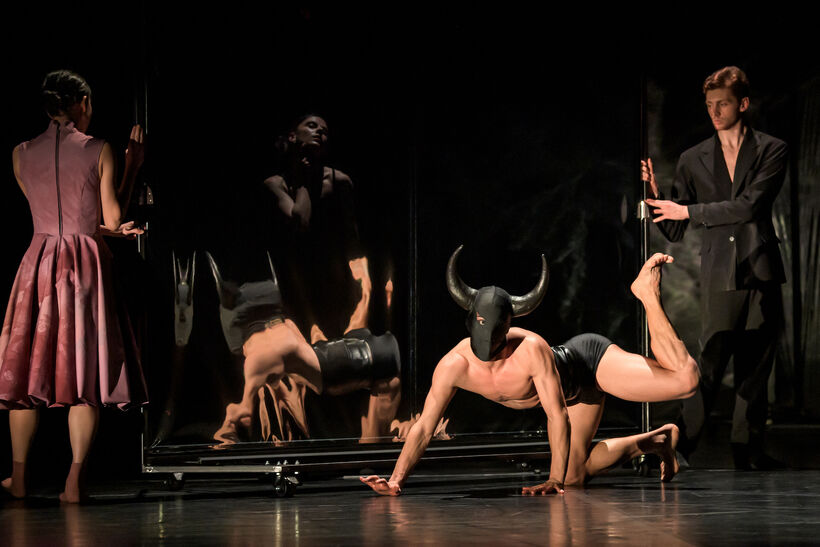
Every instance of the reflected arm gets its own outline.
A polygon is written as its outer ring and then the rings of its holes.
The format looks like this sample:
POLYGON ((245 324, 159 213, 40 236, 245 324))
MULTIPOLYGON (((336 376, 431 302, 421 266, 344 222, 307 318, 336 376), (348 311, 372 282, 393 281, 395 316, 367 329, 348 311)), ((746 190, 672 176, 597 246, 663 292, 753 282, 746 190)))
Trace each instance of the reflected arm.
POLYGON ((117 199, 120 205, 121 210, 127 212, 132 195, 133 187, 139 170, 144 162, 144 131, 140 125, 135 125, 132 129, 126 151, 124 168, 121 182, 117 191, 117 199))
POLYGON ((274 194, 277 204, 278 209, 283 213, 286 218, 292 221, 296 224, 308 225, 311 213, 311 201, 307 188, 301 185, 297 188, 293 197, 289 193, 285 180, 279 174, 268 178, 264 182, 265 186, 274 194))

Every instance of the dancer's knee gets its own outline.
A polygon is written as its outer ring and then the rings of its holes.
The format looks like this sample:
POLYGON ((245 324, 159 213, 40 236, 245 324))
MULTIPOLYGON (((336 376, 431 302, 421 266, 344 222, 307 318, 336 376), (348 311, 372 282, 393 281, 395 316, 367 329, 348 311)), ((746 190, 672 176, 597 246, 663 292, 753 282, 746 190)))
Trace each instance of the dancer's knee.
POLYGON ((700 374, 697 364, 693 358, 689 356, 685 365, 678 373, 679 381, 679 394, 677 399, 686 399, 693 396, 697 391, 700 381, 700 374))

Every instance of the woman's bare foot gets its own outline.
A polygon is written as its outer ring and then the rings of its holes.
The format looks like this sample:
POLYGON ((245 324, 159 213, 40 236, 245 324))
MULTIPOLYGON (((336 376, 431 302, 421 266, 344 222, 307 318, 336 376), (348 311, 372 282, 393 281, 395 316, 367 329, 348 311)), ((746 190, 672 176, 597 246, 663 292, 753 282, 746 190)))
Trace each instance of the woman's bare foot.
POLYGON ((642 301, 648 298, 658 298, 660 294, 660 290, 661 272, 663 264, 673 262, 674 258, 670 255, 659 253, 655 253, 646 262, 641 269, 631 286, 631 290, 636 297, 642 301))
POLYGON ((24 498, 26 494, 25 490, 22 486, 18 487, 17 483, 13 480, 11 476, 1 481, 2 486, 5 491, 10 495, 15 498, 20 499, 24 498))
POLYGON ((2 488, 6 490, 11 496, 18 499, 22 499, 26 496, 25 481, 25 462, 19 462, 13 461, 12 475, 1 482, 2 488))
POLYGON ((61 503, 80 503, 84 497, 83 489, 81 485, 83 481, 84 469, 84 464, 80 463, 72 462, 68 476, 66 480, 64 492, 59 495, 59 499, 61 503))

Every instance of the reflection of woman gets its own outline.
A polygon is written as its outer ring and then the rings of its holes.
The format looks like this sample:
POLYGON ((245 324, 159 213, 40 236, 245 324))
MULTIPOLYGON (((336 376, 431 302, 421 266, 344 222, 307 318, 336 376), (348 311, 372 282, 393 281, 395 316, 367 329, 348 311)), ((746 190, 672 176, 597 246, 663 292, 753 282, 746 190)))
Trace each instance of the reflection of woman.
POLYGON ((91 91, 84 79, 68 70, 48 73, 42 87, 47 112, 51 120, 44 134, 17 146, 13 153, 14 174, 29 202, 35 233, 16 275, 0 337, 0 408, 11 409, 9 415, 13 457, 13 475, 2 484, 15 497, 25 496, 25 461, 38 422, 37 408, 69 406, 68 423, 73 459, 61 501, 79 502, 82 491, 81 473, 97 426, 99 405, 126 405, 146 401, 146 389, 126 316, 121 326, 113 300, 110 273, 111 255, 101 237, 101 230, 122 234, 129 225, 120 225, 122 209, 117 196, 127 196, 142 161, 142 129, 134 127, 126 156, 125 173, 119 192, 115 189, 115 159, 110 144, 85 134, 92 114, 91 91), (119 327, 126 327, 125 340, 119 327))
MULTIPOLYGON (((232 352, 244 354, 245 384, 241 403, 228 406, 225 426, 216 435, 221 440, 235 431, 236 424, 249 425, 257 392, 266 384, 275 386, 287 375, 291 381, 306 386, 318 394, 341 394, 360 389, 371 389, 371 399, 367 415, 362 418, 362 440, 387 435, 399 401, 399 380, 400 360, 397 342, 391 333, 374 337, 367 328, 356 328, 347 332, 344 338, 318 341, 310 345, 293 322, 284 315, 278 281, 272 267, 270 279, 238 285, 223 279, 212 256, 208 253, 208 258, 220 298, 220 319, 226 340, 232 352)), ((292 416, 302 431, 308 433, 305 415, 292 416)), ((290 409, 298 409, 302 405, 292 404, 290 409)))
POLYGON ((354 280, 360 282, 362 309, 366 310, 370 299, 371 282, 366 259, 359 243, 354 211, 352 181, 345 173, 326 165, 328 130, 327 124, 321 116, 310 114, 297 119, 286 136, 280 139, 279 148, 284 160, 279 173, 265 180, 265 185, 276 198, 276 215, 288 236, 280 238, 276 243, 288 275, 286 279, 286 292, 292 300, 290 306, 303 326, 316 324, 331 336, 342 334, 348 313, 337 313, 341 310, 348 310, 357 299, 354 294, 359 290, 354 280))

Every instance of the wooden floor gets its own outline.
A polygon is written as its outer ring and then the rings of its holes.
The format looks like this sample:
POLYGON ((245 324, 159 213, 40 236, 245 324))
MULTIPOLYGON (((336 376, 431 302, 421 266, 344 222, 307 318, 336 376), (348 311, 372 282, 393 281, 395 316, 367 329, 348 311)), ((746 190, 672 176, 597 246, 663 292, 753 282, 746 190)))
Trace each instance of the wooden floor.
POLYGON ((413 477, 400 498, 378 497, 352 477, 304 483, 292 498, 275 498, 271 486, 257 479, 188 479, 180 492, 169 492, 160 481, 135 481, 93 486, 91 503, 80 506, 59 506, 55 492, 39 492, 26 501, 4 501, 0 517, 0 544, 13 546, 40 545, 389 545, 393 544, 566 545, 626 544, 631 545, 717 545, 816 544, 820 539, 820 470, 785 470, 770 472, 743 472, 731 470, 686 469, 670 484, 661 484, 656 476, 640 477, 625 468, 595 481, 584 488, 569 488, 564 495, 531 498, 519 496, 520 487, 542 481, 543 477, 496 467, 483 472, 473 469, 466 473, 422 473, 413 477))

